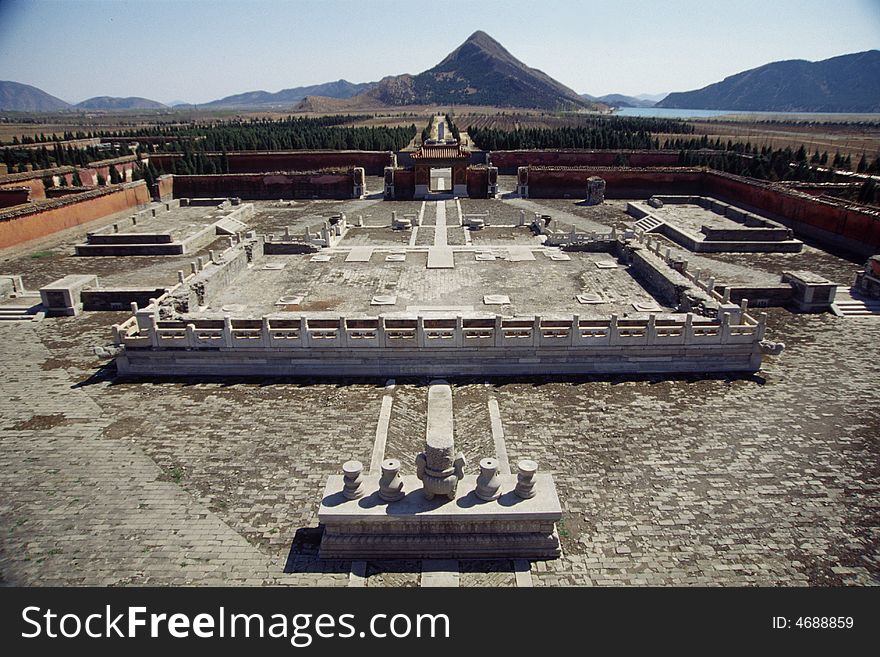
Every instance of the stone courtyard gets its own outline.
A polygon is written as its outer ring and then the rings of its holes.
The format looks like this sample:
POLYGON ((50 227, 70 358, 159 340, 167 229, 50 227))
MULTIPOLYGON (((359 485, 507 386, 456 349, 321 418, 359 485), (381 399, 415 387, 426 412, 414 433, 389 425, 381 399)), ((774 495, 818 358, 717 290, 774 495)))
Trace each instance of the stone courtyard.
MULTIPOLYGON (((440 581, 460 586, 663 585, 864 585, 880 583, 878 556, 878 408, 875 397, 880 320, 769 309, 768 336, 787 345, 781 356, 766 357, 758 374, 738 376, 652 376, 453 380, 455 440, 473 470, 501 438, 511 463, 528 457, 553 474, 564 512, 559 531, 564 556, 554 561, 460 561, 455 572, 441 572, 440 581)), ((125 380, 117 377, 113 361, 96 357, 91 348, 110 343, 109 327, 130 316, 120 312, 88 312, 79 316, 0 324, 0 356, 3 362, 0 464, 0 575, 8 585, 277 584, 304 586, 417 586, 431 579, 433 564, 416 561, 320 561, 317 513, 324 482, 351 458, 369 464, 381 432, 386 457, 399 459, 410 476, 424 436, 427 378, 398 380, 180 379, 125 380)), ((77 258, 71 253, 86 231, 78 229, 0 254, 2 271, 22 275, 29 290, 69 273, 92 273, 120 284, 173 285, 177 272, 208 249, 178 257, 77 258)), ((670 250, 715 273, 720 283, 758 283, 795 267, 847 284, 861 264, 807 245, 801 253, 691 254, 669 241, 670 250)), ((331 214, 364 215, 367 226, 387 224, 390 212, 419 213, 421 203, 364 201, 258 204, 251 225, 259 232, 297 232, 331 214)), ((512 220, 523 210, 548 214, 590 232, 633 221, 620 201, 589 208, 567 200, 511 199, 461 202, 464 213, 490 212, 512 220)), ((252 299, 233 289, 221 304, 267 304, 277 291, 261 284, 252 299)), ((533 264, 498 261, 479 264, 495 268, 501 286, 506 268, 533 264)), ((572 253, 572 261, 550 263, 574 268, 598 254, 572 253)), ((412 263, 380 263, 378 252, 372 257, 383 270, 406 272, 412 263)), ((431 209, 418 233, 433 242, 431 209)), ((369 271, 370 263, 346 263, 313 263, 369 271)), ((519 283, 523 293, 537 284, 519 283)))

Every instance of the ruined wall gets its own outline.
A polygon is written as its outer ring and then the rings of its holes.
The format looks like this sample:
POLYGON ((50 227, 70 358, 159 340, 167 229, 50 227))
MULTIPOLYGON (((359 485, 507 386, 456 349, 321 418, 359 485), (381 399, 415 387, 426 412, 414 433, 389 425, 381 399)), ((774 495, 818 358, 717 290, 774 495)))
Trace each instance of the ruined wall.
POLYGON ((173 199, 174 181, 174 176, 170 175, 164 175, 158 177, 153 189, 152 194, 154 199, 160 201, 167 201, 173 199))
POLYGON ((31 190, 29 186, 23 186, 21 187, 10 187, 0 188, 0 208, 9 207, 26 203, 30 200, 31 190))
POLYGON ((145 181, 136 182, 97 189, 72 196, 68 196, 34 206, 0 212, 0 249, 44 236, 136 207, 150 203, 150 197, 145 181))
POLYGON ((750 180, 709 170, 705 175, 704 182, 705 195, 726 199, 756 208, 789 225, 799 233, 839 247, 870 255, 877 252, 880 247, 880 213, 867 208, 842 201, 835 202, 825 198, 818 198, 793 190, 786 189, 781 186, 750 180))
POLYGON ((45 185, 42 179, 52 177, 59 181, 63 178, 67 185, 72 185, 74 172, 79 172, 80 181, 85 186, 97 186, 97 174, 101 174, 108 183, 110 179, 109 172, 110 166, 114 167, 124 180, 130 180, 137 161, 137 156, 131 155, 91 163, 83 167, 66 166, 0 176, 0 189, 12 187, 27 187, 31 189, 31 199, 40 200, 47 198, 45 185))
POLYGON ((558 150, 536 150, 492 151, 490 155, 491 164, 499 168, 499 173, 505 175, 515 175, 519 166, 569 166, 580 167, 584 166, 603 167, 614 166, 622 156, 631 167, 663 167, 676 166, 678 162, 678 152, 670 150, 642 151, 622 150, 595 150, 562 149, 558 150))
POLYGON ((185 176, 173 176, 173 197, 178 198, 196 198, 205 197, 218 198, 237 197, 250 200, 295 199, 319 198, 326 199, 349 199, 353 197, 354 187, 354 172, 325 172, 323 173, 301 173, 228 174, 185 176))
MULTIPOLYGON (((314 171, 322 169, 346 169, 352 167, 363 167, 367 175, 382 175, 384 167, 392 165, 392 154, 384 151, 318 151, 232 152, 226 154, 230 173, 260 173, 274 171, 314 171)), ((183 156, 175 152, 149 155, 150 162, 159 169, 168 172, 172 172, 174 160, 183 156)), ((222 152, 208 152, 204 155, 222 159, 222 152)))

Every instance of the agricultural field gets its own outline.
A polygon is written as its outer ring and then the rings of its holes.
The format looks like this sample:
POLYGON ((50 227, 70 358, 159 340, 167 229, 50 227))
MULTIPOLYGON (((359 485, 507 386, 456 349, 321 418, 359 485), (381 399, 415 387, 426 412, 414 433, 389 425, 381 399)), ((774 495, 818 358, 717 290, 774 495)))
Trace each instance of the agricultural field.
POLYGON ((806 120, 777 121, 755 120, 744 116, 740 119, 688 121, 699 135, 705 134, 723 141, 748 142, 759 147, 767 146, 772 149, 782 149, 789 147, 795 150, 803 144, 810 153, 816 151, 834 153, 839 151, 843 156, 850 155, 855 162, 864 152, 870 160, 880 154, 880 117, 869 120, 841 114, 839 118, 824 117, 821 122, 806 120))

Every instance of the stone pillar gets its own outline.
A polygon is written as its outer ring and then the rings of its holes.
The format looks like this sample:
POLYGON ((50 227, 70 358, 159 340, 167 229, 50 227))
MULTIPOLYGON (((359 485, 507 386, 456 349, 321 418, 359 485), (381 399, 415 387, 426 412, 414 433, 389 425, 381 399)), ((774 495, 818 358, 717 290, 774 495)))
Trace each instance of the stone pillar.
POLYGON ((299 317, 299 329, 298 331, 300 339, 300 343, 302 347, 307 347, 311 346, 311 341, 308 330, 308 326, 306 317, 299 317))
POLYGON ((417 322, 416 335, 417 345, 420 349, 426 347, 426 341, 424 325, 424 317, 420 315, 417 318, 417 322))
POLYGON ((403 480, 400 476, 400 461, 396 459, 386 459, 381 466, 382 473, 379 483, 379 497, 386 502, 394 502, 404 498, 404 484, 403 480))
POLYGON ((646 329, 647 339, 647 344, 651 345, 655 344, 657 338, 656 321, 656 315, 652 313, 649 316, 646 329))
POLYGON ((197 348, 197 340, 195 332, 195 325, 189 322, 186 326, 186 342, 188 349, 197 348))
POLYGON ((159 338, 157 322, 157 318, 155 314, 151 314, 149 321, 149 333, 151 345, 153 347, 159 347, 159 338))
POLYGON ((618 314, 612 314, 610 318, 609 327, 609 345, 618 345, 620 338, 618 324, 618 314))
POLYGON ((537 462, 527 459, 518 461, 518 468, 517 483, 514 491, 517 496, 523 499, 528 499, 533 498, 536 494, 534 477, 538 470, 538 466, 537 462))
POLYGON ((536 346, 540 345, 541 341, 541 316, 537 315, 533 318, 532 337, 532 345, 536 346))
POLYGON ((232 347, 233 345, 232 321, 230 315, 225 315, 223 319, 224 323, 223 330, 223 339, 225 347, 232 347))
POLYGON ((380 348, 384 348, 388 345, 386 343, 385 328, 385 319, 381 316, 377 316, 377 343, 380 348))
POLYGON ((684 343, 688 344, 692 342, 694 338, 693 327, 693 313, 687 313, 686 315, 684 329, 684 343))
POLYGON ((431 382, 428 391, 428 407, 425 450, 416 457, 417 476, 423 482, 425 499, 432 500, 436 495, 445 496, 451 500, 455 498, 458 483, 464 476, 465 459, 461 453, 455 454, 453 422, 452 391, 450 386, 444 381, 431 382))
POLYGON ((346 325, 346 320, 344 316, 341 316, 339 319, 338 330, 340 347, 341 346, 345 347, 348 346, 348 335, 346 325))
POLYGON ((729 342, 730 334, 730 313, 725 312, 722 317, 721 324, 721 328, 720 335, 722 344, 729 342))
POLYGON ((485 501, 490 501, 500 498, 500 493, 501 481, 498 475, 499 461, 494 458, 485 458, 480 461, 480 474, 477 479, 475 493, 478 498, 485 501))
POLYGON ((504 338, 503 331, 503 317, 500 315, 495 315, 494 322, 494 345, 498 347, 503 345, 504 338))
POLYGON ((269 317, 265 315, 261 317, 261 346, 268 348, 272 346, 272 340, 270 328, 270 322, 269 317))
POLYGON ((359 461, 351 460, 344 463, 342 467, 343 473, 343 495, 346 499, 351 500, 359 499, 364 495, 362 474, 363 470, 363 464, 359 461))

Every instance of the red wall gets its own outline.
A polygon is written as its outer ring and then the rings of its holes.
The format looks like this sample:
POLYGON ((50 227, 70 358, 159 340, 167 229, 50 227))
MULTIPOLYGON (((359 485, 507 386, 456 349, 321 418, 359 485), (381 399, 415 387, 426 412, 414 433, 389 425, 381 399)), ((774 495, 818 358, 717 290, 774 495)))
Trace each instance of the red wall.
POLYGON ((613 166, 618 156, 623 155, 631 167, 658 167, 675 166, 678 162, 678 151, 672 151, 588 150, 560 149, 562 150, 538 150, 492 151, 490 157, 491 164, 499 168, 499 173, 506 175, 515 175, 519 166, 613 166))
POLYGON ((687 168, 658 168, 654 169, 583 167, 572 168, 554 167, 529 167, 528 173, 529 196, 536 198, 561 198, 567 195, 571 198, 584 198, 586 194, 586 181, 589 176, 599 176, 606 181, 605 197, 610 198, 646 198, 654 194, 700 194, 703 178, 703 170, 687 168))
POLYGON ((197 176, 173 176, 173 194, 175 198, 214 198, 237 197, 244 199, 263 199, 320 198, 345 199, 352 198, 354 189, 354 173, 327 172, 308 174, 282 173, 201 175, 197 176))
POLYGON ((138 182, 94 190, 78 195, 62 198, 33 207, 21 212, 0 213, 0 248, 4 248, 111 215, 151 202, 145 181, 138 182))
MULTIPOLYGON (((383 175, 384 167, 392 165, 391 153, 378 151, 283 151, 279 152, 228 152, 229 173, 257 173, 281 171, 315 171, 323 169, 344 169, 352 167, 363 167, 367 175, 383 175)), ((173 161, 183 155, 163 153, 150 155, 150 161, 158 168, 170 173, 173 168, 173 161)), ((208 151, 207 156, 222 158, 222 153, 208 151)))
POLYGON ((469 198, 486 198, 488 193, 489 173, 487 167, 468 167, 467 172, 467 191, 469 198))
POLYGON ((865 207, 851 204, 844 201, 836 202, 825 199, 818 199, 807 194, 726 174, 708 171, 705 175, 706 194, 746 204, 788 220, 805 224, 860 243, 872 246, 876 253, 880 248, 880 213, 865 207))
POLYGON ((395 198, 399 200, 405 200, 414 198, 416 179, 414 170, 394 169, 395 198))

